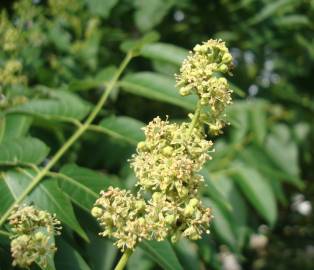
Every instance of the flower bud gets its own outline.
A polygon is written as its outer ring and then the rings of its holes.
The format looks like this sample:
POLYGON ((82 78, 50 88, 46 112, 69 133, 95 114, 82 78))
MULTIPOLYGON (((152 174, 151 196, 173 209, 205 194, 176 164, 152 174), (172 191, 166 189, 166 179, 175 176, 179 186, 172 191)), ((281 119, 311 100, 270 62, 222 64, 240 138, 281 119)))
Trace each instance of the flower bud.
POLYGON ((222 63, 228 64, 232 61, 232 57, 230 53, 225 53, 222 58, 222 63))
POLYGON ((139 142, 137 145, 137 149, 141 151, 146 149, 147 147, 146 143, 143 141, 139 142))
POLYGON ((228 70, 228 66, 225 64, 221 64, 223 65, 220 65, 218 70, 223 73, 227 72, 228 70))
POLYGON ((171 155, 173 152, 173 147, 169 146, 167 146, 163 148, 162 153, 166 156, 171 156, 171 155))
POLYGON ((153 201, 157 201, 161 199, 162 197, 162 193, 158 192, 154 192, 152 196, 153 201))
POLYGON ((137 210, 141 210, 145 209, 146 204, 145 203, 143 200, 138 200, 140 201, 136 201, 135 206, 137 210))
POLYGON ((175 216, 173 215, 167 215, 165 218, 166 223, 169 224, 173 224, 175 220, 175 216))
POLYGON ((103 212, 103 210, 101 208, 97 207, 93 207, 91 211, 92 216, 96 217, 97 218, 101 216, 103 212))
POLYGON ((191 89, 188 87, 181 87, 179 93, 180 91, 180 95, 185 96, 189 95, 190 93, 191 95, 191 89))
POLYGON ((194 207, 190 206, 192 205, 187 205, 185 209, 184 210, 184 216, 191 216, 192 215, 194 211, 194 207))
POLYGON ((189 206, 194 207, 198 205, 199 201, 198 199, 194 198, 193 198, 189 201, 188 205, 191 205, 189 206))

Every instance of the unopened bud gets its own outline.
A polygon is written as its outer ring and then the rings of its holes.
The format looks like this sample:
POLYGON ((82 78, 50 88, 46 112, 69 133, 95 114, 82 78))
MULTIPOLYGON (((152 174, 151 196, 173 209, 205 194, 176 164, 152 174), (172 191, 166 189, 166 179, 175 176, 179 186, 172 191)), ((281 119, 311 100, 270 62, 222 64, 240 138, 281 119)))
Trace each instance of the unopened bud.
POLYGON ((173 147, 169 146, 167 146, 162 149, 162 153, 166 156, 171 156, 171 155, 173 152, 173 147))
POLYGON ((101 216, 103 212, 103 210, 101 208, 97 207, 93 207, 91 211, 92 216, 96 217, 97 218, 101 216))

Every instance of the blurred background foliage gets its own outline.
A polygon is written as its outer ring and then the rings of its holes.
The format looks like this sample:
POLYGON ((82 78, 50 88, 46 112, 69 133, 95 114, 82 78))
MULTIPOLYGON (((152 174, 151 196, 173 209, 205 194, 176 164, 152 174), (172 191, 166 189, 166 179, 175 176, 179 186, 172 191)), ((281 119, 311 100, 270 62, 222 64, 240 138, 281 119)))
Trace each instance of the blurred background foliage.
MULTIPOLYGON (((207 183, 203 190, 204 201, 213 208, 214 217, 211 234, 196 242, 182 241, 172 247, 167 243, 144 243, 131 258, 127 266, 130 270, 169 269, 314 269, 314 232, 312 207, 314 195, 313 175, 314 123, 313 79, 314 69, 314 0, 242 0, 238 1, 224 0, 53 0, 47 1, 35 0, 1 1, 0 25, 0 163, 1 167, 0 190, 0 214, 4 212, 30 181, 34 168, 44 166, 75 129, 78 122, 84 119, 112 76, 128 48, 139 44, 144 45, 139 56, 130 65, 94 125, 66 154, 47 178, 28 196, 27 201, 57 214, 64 225, 63 235, 57 239, 58 249, 55 259, 56 269, 112 269, 119 256, 111 242, 97 237, 98 226, 88 213, 99 191, 111 185, 132 188, 135 181, 127 162, 136 145, 143 137, 140 127, 157 115, 182 120, 194 107, 194 99, 179 97, 174 86, 174 75, 187 53, 194 45, 210 38, 220 38, 227 42, 234 58, 234 73, 231 79, 235 102, 228 112, 231 124, 216 142, 213 158, 202 171, 207 183)), ((11 269, 7 238, 0 236, 0 269, 11 269)))

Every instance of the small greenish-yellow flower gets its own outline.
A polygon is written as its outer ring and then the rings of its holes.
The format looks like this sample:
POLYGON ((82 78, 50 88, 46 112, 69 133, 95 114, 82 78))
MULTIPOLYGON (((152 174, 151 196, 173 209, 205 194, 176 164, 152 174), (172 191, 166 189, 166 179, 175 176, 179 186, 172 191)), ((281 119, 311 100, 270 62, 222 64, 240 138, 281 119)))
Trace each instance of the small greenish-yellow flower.
POLYGON ((22 64, 19 60, 13 59, 12 59, 5 62, 3 67, 1 68, 0 66, 0 89, 2 85, 3 86, 19 84, 24 84, 27 82, 27 78, 23 75, 21 75, 22 68, 22 64))
POLYGON ((117 247, 123 250, 127 248, 129 249, 133 249, 137 242, 146 237, 146 233, 145 227, 140 218, 145 214, 145 208, 146 204, 144 200, 130 193, 132 192, 111 187, 105 192, 101 192, 101 196, 95 203, 95 205, 92 209, 92 214, 99 222, 103 229, 100 235, 115 238, 117 247))
POLYGON ((205 162, 210 159, 208 151, 212 146, 212 142, 205 139, 203 133, 200 129, 194 128, 191 133, 188 122, 180 125, 175 123, 171 124, 167 121, 162 121, 159 117, 155 117, 144 129, 146 137, 145 142, 141 142, 137 148, 137 153, 131 161, 131 165, 138 179, 138 185, 145 189, 152 191, 161 191, 167 193, 175 191, 179 197, 184 197, 195 190, 203 180, 201 176, 196 174, 202 167, 205 162))
POLYGON ((232 57, 224 43, 220 40, 212 40, 212 39, 200 45, 196 45, 190 53, 188 57, 184 60, 179 73, 176 77, 176 84, 179 88, 180 95, 185 96, 194 93, 198 96, 202 105, 209 105, 210 108, 209 117, 206 122, 209 122, 210 131, 215 134, 219 134, 220 129, 224 126, 224 113, 226 106, 231 103, 231 91, 226 79, 220 76, 225 73, 230 73, 232 66, 232 57))
POLYGON ((13 266, 18 266, 24 268, 28 268, 35 262, 42 268, 46 268, 49 260, 56 251, 56 247, 54 241, 54 235, 60 234, 60 222, 55 217, 55 216, 45 211, 39 210, 32 206, 23 206, 15 208, 9 218, 12 233, 11 250, 13 261, 13 266))

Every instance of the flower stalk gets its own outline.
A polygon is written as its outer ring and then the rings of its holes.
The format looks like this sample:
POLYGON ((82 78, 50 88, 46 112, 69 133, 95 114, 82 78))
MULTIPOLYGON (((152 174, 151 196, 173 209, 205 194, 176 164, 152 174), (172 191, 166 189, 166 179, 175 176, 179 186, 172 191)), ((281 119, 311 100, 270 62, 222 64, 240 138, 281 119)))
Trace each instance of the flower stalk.
POLYGON ((127 249, 123 254, 118 263, 114 269, 115 270, 123 270, 126 265, 127 262, 130 256, 132 255, 133 251, 131 249, 127 249))

